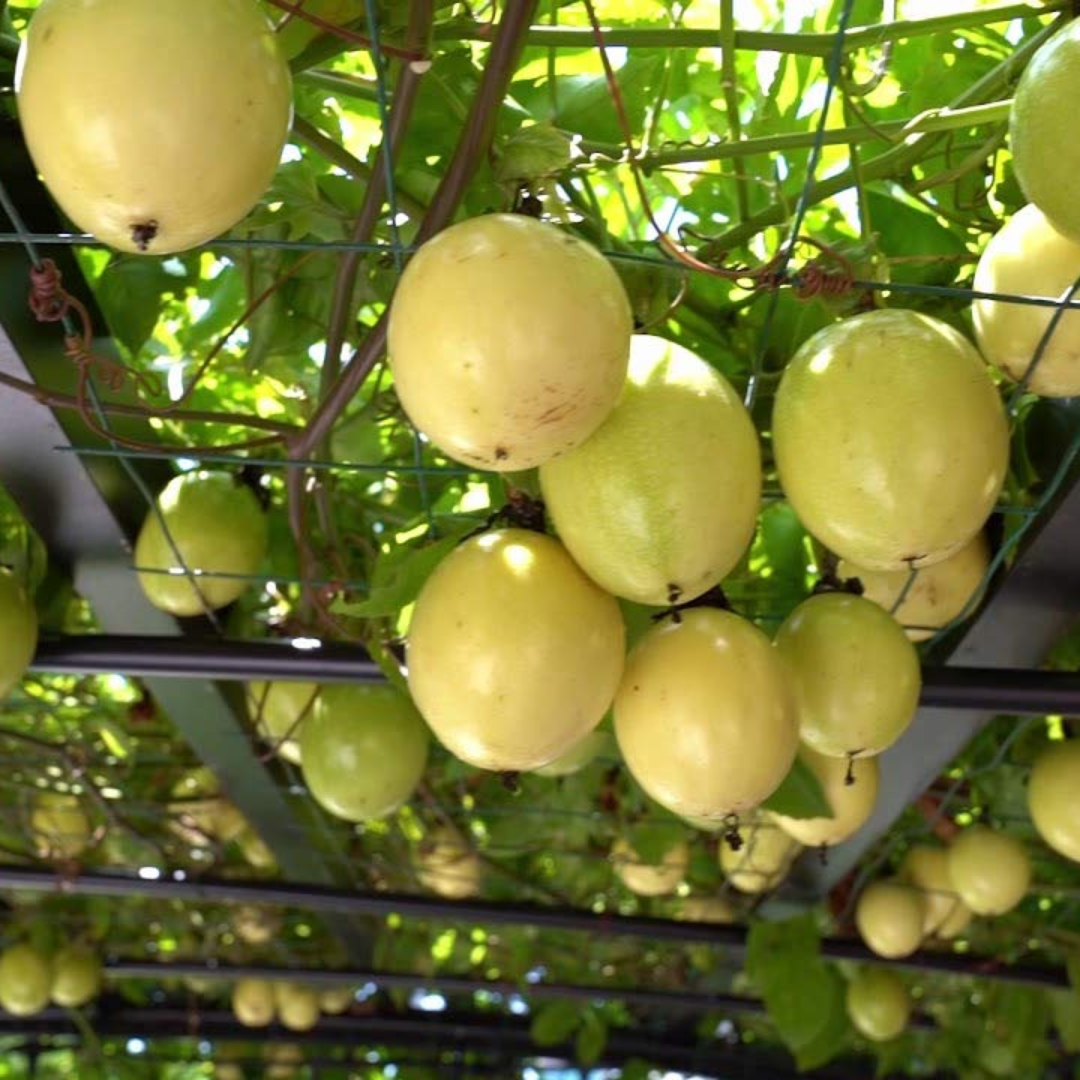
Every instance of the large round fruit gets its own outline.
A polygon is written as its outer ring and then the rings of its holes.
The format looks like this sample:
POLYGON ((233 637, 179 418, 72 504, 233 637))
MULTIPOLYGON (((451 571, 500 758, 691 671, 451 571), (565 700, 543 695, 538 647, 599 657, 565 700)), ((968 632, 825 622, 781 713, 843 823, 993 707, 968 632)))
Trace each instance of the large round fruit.
POLYGON ((320 1011, 327 1015, 339 1015, 344 1013, 355 1003, 355 989, 351 986, 334 986, 323 989, 319 994, 318 1001, 320 1011))
POLYGON ((303 723, 312 712, 320 689, 318 684, 303 682, 256 682, 249 685, 246 696, 248 711, 261 736, 275 748, 279 756, 293 764, 300 764, 299 734, 303 723))
POLYGON ((1030 816, 1041 837, 1054 850, 1072 860, 1080 862, 1080 799, 1076 796, 1080 789, 1080 740, 1056 743, 1042 752, 1035 762, 1030 776, 1027 796, 1030 816))
POLYGON ((800 758, 817 777, 833 812, 831 817, 799 819, 773 813, 773 820, 789 835, 806 847, 821 847, 839 844, 857 832, 869 818, 876 803, 879 786, 879 765, 874 757, 852 761, 820 754, 805 745, 799 752, 800 758))
POLYGON ((612 847, 611 860, 616 875, 627 889, 641 897, 654 897, 673 893, 683 881, 689 865, 689 849, 686 843, 681 841, 666 850, 658 864, 645 862, 625 838, 619 838, 612 847))
POLYGON ((618 403, 601 426, 580 447, 545 464, 539 473, 544 499, 561 540, 587 574, 610 593, 644 604, 665 605, 698 597, 729 573, 742 556, 754 535, 761 494, 761 462, 756 430, 740 398, 722 376, 689 350, 658 337, 634 336, 627 382, 618 403))
POLYGON ((392 302, 389 325, 389 357, 398 395, 411 420, 446 454, 468 465, 500 471, 527 470, 579 445, 600 425, 615 403, 625 379, 632 327, 630 304, 617 273, 594 247, 556 228, 523 216, 496 214, 461 222, 428 241, 410 261, 392 302))
POLYGON ((550 763, 535 770, 536 774, 549 778, 561 778, 576 774, 588 766, 598 757, 606 752, 614 753, 613 739, 607 731, 593 731, 576 742, 564 753, 550 763))
POLYGON ((997 500, 1007 472, 1009 452, 1008 426, 1000 398, 975 347, 949 325, 909 310, 882 310, 851 317, 811 336, 787 366, 777 394, 773 416, 774 449, 783 489, 803 524, 821 542, 842 557, 867 568, 891 570, 933 564, 957 551, 981 529, 997 500))
POLYGON ((274 985, 274 995, 278 1017, 282 1025, 289 1030, 296 1032, 307 1032, 317 1025, 320 1016, 319 994, 311 988, 290 982, 280 982, 274 985))
POLYGON ((789 680, 778 655, 759 628, 730 612, 696 607, 664 620, 645 636, 631 654, 614 707, 616 736, 625 762, 636 780, 654 800, 681 817, 718 819, 757 806, 777 788, 791 767, 798 746, 797 719, 789 680))
POLYGON ((863 1036, 873 1041, 888 1041, 900 1035, 907 1026, 911 1011, 911 999, 902 981, 891 970, 875 967, 870 967, 859 971, 848 985, 846 997, 847 1011, 853 1025, 863 1036))
POLYGON ((917 707, 922 680, 918 655, 896 620, 873 602, 846 593, 828 593, 806 599, 781 625, 774 642, 790 673, 796 695, 801 739, 819 753, 836 757, 874 756, 893 744, 911 723, 917 707))
POLYGON ((52 973, 50 961, 29 944, 18 944, 5 949, 0 955, 0 1008, 15 1017, 30 1017, 40 1012, 48 1005, 52 980, 52 973))
POLYGON ((1031 881, 1031 863, 1024 845, 1013 837, 993 831, 984 825, 963 830, 949 848, 948 870, 953 887, 966 906, 977 915, 1002 915, 1012 910, 1024 899, 1031 881))
POLYGON ((610 705, 624 667, 625 631, 618 604, 584 575, 557 540, 524 529, 506 529, 473 537, 456 548, 427 580, 417 601, 408 635, 407 658, 409 685, 419 709, 442 743, 458 758, 477 767, 498 771, 529 771, 553 762, 598 725, 610 705))
POLYGON ((677 907, 675 917, 682 921, 698 923, 731 924, 737 921, 737 912, 729 900, 722 896, 690 896, 681 901, 677 907))
POLYGON ((98 955, 88 948, 80 946, 70 946, 60 950, 53 958, 52 967, 51 1000, 57 1005, 67 1008, 79 1008, 96 998, 100 992, 103 978, 102 964, 98 955))
POLYGON ((923 893, 910 885, 895 880, 881 880, 868 885, 860 895, 855 910, 856 927, 864 943, 879 956, 891 959, 906 957, 918 949, 924 938, 925 906, 923 893))
POLYGON ((990 559, 989 545, 984 534, 980 534, 954 554, 938 563, 916 570, 913 582, 909 570, 880 571, 861 568, 843 559, 839 564, 838 575, 842 580, 856 579, 863 585, 863 596, 885 609, 903 626, 909 639, 915 642, 927 640, 938 630, 963 613, 984 582, 990 559), (902 595, 904 600, 895 607, 902 595))
POLYGON ((748 823, 738 826, 740 845, 736 851, 726 839, 721 839, 718 851, 720 865, 729 883, 741 892, 754 895, 773 890, 782 883, 801 849, 799 844, 760 812, 753 814, 748 823))
POLYGON ((1080 148, 1074 126, 1076 103, 1080 98, 1080 18, 1067 25, 1040 48, 1026 68, 1015 91, 1010 117, 1010 141, 1016 175, 1027 198, 1039 207, 1059 231, 1080 242, 1080 148))
POLYGON ((135 564, 141 571, 138 579, 151 604, 176 616, 196 616, 235 601, 250 585, 248 578, 259 570, 267 551, 268 530, 265 516, 254 493, 227 473, 202 471, 176 476, 162 491, 142 526, 135 548, 135 564), (192 579, 184 570, 196 572, 192 579))
POLYGON ((19 683, 29 666, 37 647, 39 626, 36 611, 29 593, 14 574, 6 568, 0 568, 0 665, 0 698, 4 697, 19 683))
MULTIPOLYGON (((1036 206, 1030 203, 1009 219, 989 243, 978 264, 972 287, 979 292, 1059 298, 1072 288, 1080 275, 1080 239, 1068 239, 1056 230, 1036 206)), ((1018 382, 1026 376, 1055 313, 1053 308, 1022 303, 977 299, 972 303, 976 340, 985 358, 1018 382)), ((1031 392, 1050 397, 1070 397, 1080 393, 1080 311, 1068 311, 1057 322, 1026 387, 1031 392)), ((1080 291, 1072 291, 1071 300, 1080 299, 1080 291)))
POLYGON ((443 826, 435 830, 418 845, 416 860, 416 872, 422 886, 438 895, 450 899, 465 899, 479 895, 482 870, 481 862, 474 847, 451 826, 443 826))
POLYGON ((30 827, 36 850, 41 858, 56 860, 77 860, 89 846, 92 838, 91 822, 77 797, 53 792, 42 792, 35 796, 30 816, 30 827))
POLYGON ((292 89, 289 68, 279 52, 271 26, 251 0, 44 0, 32 19, 19 59, 16 77, 20 118, 33 159, 53 195, 76 224, 118 250, 159 255, 200 246, 231 228, 250 211, 268 187, 277 168, 291 123, 292 89))
POLYGON ((232 1007, 234 1015, 241 1025, 252 1028, 267 1027, 273 1022, 275 1010, 275 991, 273 983, 255 979, 241 979, 234 984, 232 995, 232 1007))
POLYGON ((428 731, 412 702, 397 690, 385 685, 334 686, 323 691, 310 717, 304 723, 300 741, 303 777, 313 797, 329 812, 344 819, 358 822, 383 817, 397 809, 412 795, 426 768, 429 743, 428 731))
POLYGON ((916 845, 909 850, 901 867, 900 878, 909 882, 923 892, 925 909, 924 934, 946 940, 952 939, 965 931, 972 920, 972 913, 962 901, 953 887, 949 871, 949 854, 947 850, 926 845, 916 845))

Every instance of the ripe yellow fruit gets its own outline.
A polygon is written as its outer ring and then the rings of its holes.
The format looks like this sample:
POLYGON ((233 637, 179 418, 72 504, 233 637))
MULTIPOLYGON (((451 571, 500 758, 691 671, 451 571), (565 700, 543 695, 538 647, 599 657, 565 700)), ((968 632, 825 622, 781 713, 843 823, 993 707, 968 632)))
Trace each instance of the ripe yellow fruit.
POLYGON ((349 685, 326 688, 320 696, 310 717, 304 722, 300 740, 303 777, 314 799, 331 813, 346 820, 359 822, 386 816, 402 805, 413 793, 426 767, 430 738, 426 727, 412 702, 394 688, 383 685, 349 685))
POLYGON ((1042 839, 1057 852, 1074 861, 1080 862, 1080 799, 1076 796, 1080 789, 1080 740, 1054 743, 1039 755, 1031 772, 1028 789, 1028 805, 1031 818, 1042 839))
POLYGON ((774 642, 790 673, 797 700, 801 739, 819 753, 835 757, 874 756, 893 744, 909 726, 917 708, 921 684, 921 672, 917 653, 897 622, 877 605, 863 598, 843 593, 828 593, 808 598, 783 622, 774 642))
POLYGON ((262 980, 252 979, 240 979, 234 985, 232 995, 232 1007, 234 1015, 241 1025, 252 1028, 268 1027, 273 1022, 275 1011, 275 989, 273 984, 262 980))
POLYGON ((540 477, 544 500, 561 541, 588 575, 610 593, 641 603, 661 606, 698 597, 730 573, 753 539, 761 495, 761 466, 757 432, 740 398, 722 376, 691 351, 658 337, 634 336, 628 378, 618 403, 601 426, 581 446, 541 466, 540 477))
POLYGON ((576 774, 592 763, 597 757, 608 752, 614 752, 613 740, 607 731, 595 731, 589 733, 573 745, 564 753, 550 763, 535 770, 536 774, 549 778, 560 778, 576 774))
POLYGON ((616 271, 594 247, 552 226, 518 215, 494 214, 461 222, 429 240, 409 262, 392 303, 388 332, 389 357, 399 399, 414 424, 448 455, 468 465, 501 471, 530 469, 580 444, 599 426, 616 402, 626 375, 632 327, 631 306, 616 271))
POLYGON ((1059 231, 1080 242, 1080 148, 1075 137, 1074 118, 1076 103, 1080 98, 1080 19, 1072 21, 1041 47, 1026 68, 1015 91, 1010 117, 1010 141, 1017 178, 1027 198, 1041 209, 1059 231))
MULTIPOLYGON (((989 243, 978 264, 972 287, 979 292, 1059 298, 1069 291, 1080 276, 1080 239, 1068 239, 1056 230, 1034 204, 1029 204, 1009 219, 989 243)), ((985 359, 1019 382, 1029 369, 1055 313, 1054 308, 978 298, 972 303, 976 339, 985 359)), ((1068 311, 1057 322, 1026 387, 1030 392, 1051 397, 1070 397, 1080 393, 1080 311, 1068 311)), ((1080 291, 1071 291, 1071 300, 1080 299, 1080 291)))
POLYGON ((799 750, 799 756, 819 780, 826 798, 832 810, 832 816, 807 819, 799 819, 777 814, 771 815, 776 824, 795 840, 807 847, 834 846, 849 838, 862 827, 872 814, 877 798, 879 786, 879 767, 876 758, 858 759, 850 763, 850 772, 853 783, 848 783, 849 763, 846 759, 821 755, 806 745, 799 750))
POLYGON ((645 635, 631 655, 614 706, 616 736, 624 759, 635 779, 652 798, 680 817, 717 819, 755 807, 776 790, 792 765, 798 744, 797 719, 789 680, 777 653, 759 628, 730 612, 698 607, 664 620, 645 635))
POLYGON ((925 910, 924 894, 912 886, 896 880, 881 880, 868 885, 860 895, 855 910, 856 927, 864 943, 879 956, 891 959, 906 957, 918 949, 924 938, 925 910))
POLYGON ((418 879, 423 887, 447 899, 466 899, 479 895, 482 870, 481 862, 474 847, 452 827, 444 826, 436 829, 419 844, 416 856, 416 870, 418 879))
POLYGON ((729 883, 741 892, 756 895, 775 889, 784 881, 792 865, 802 849, 800 844, 773 823, 765 814, 758 812, 737 829, 741 845, 736 852, 724 838, 720 840, 718 852, 719 863, 729 883))
POLYGON ((35 796, 30 818, 30 829, 38 855, 42 858, 54 860, 77 860, 90 845, 92 837, 91 822, 77 797, 53 792, 43 792, 35 796))
POLYGON ((248 945, 257 946, 265 945, 279 933, 281 928, 281 918, 277 913, 252 905, 242 905, 235 910, 231 920, 233 929, 239 939, 248 945))
POLYGON ((6 696, 21 680, 32 660, 37 646, 39 629, 37 616, 33 601, 26 589, 19 580, 9 569, 0 568, 0 640, 4 643, 0 651, 0 698, 6 696))
POLYGON ((50 997, 56 1005, 66 1008, 80 1008, 96 998, 100 992, 103 978, 102 964, 98 955, 88 948, 80 946, 70 946, 60 950, 53 958, 50 997))
POLYGON ((18 944, 5 949, 0 955, 0 1008, 15 1017, 30 1017, 40 1012, 48 1005, 52 981, 52 968, 49 960, 29 944, 18 944))
POLYGON ((274 996, 278 1017, 282 1025, 289 1030, 296 1032, 305 1032, 311 1030, 318 1022, 320 1014, 318 993, 311 988, 290 982, 279 982, 274 985, 274 996))
POLYGON ((516 528, 487 533, 462 542, 439 566, 425 584, 416 603, 408 634, 407 655, 409 685, 420 711, 444 746, 460 759, 479 768, 504 772, 538 769, 560 757, 599 724, 611 703, 624 668, 625 630, 617 602, 587 578, 557 541, 538 533, 516 528))
POLYGON ((612 847, 610 858, 616 875, 627 889, 641 897, 655 897, 673 893, 683 881, 689 864, 689 848, 685 842, 680 841, 665 851, 659 864, 644 862, 627 840, 619 838, 612 847))
POLYGON ((1000 493, 1008 468, 1009 436, 1003 405, 977 351, 964 337, 945 323, 908 310, 882 310, 851 317, 811 336, 787 366, 777 394, 773 416, 774 449, 783 489, 803 524, 822 543, 842 557, 870 569, 896 570, 939 562, 961 548, 982 528, 1000 493))
POLYGON ((960 833, 949 849, 949 875, 954 889, 966 906, 977 915, 1002 915, 1012 910, 1024 899, 1031 881, 1031 865, 1025 846, 1013 837, 995 832, 984 826, 975 826, 960 833))
POLYGON ((989 545, 984 534, 980 533, 970 542, 945 560, 917 570, 909 588, 910 570, 883 571, 861 568, 843 559, 839 564, 838 575, 842 580, 857 579, 863 584, 863 596, 885 609, 903 626, 909 639, 914 642, 926 641, 939 629, 961 614, 983 584, 990 561, 989 545), (902 594, 904 599, 897 609, 892 610, 902 594))
POLYGON ((137 539, 134 562, 141 571, 138 579, 151 604, 176 616, 193 616, 226 606, 236 600, 252 583, 247 579, 259 571, 268 547, 267 520, 254 493, 225 472, 197 471, 174 477, 157 498, 156 509, 149 512, 137 539))
POLYGON ((729 900, 722 896, 690 896, 681 901, 676 910, 676 918, 682 921, 700 923, 731 924, 737 921, 737 912, 729 900))
POLYGON ((947 850, 926 845, 916 845, 909 850, 901 867, 900 877, 924 892, 925 905, 924 935, 949 940, 964 932, 971 923, 973 916, 954 889, 949 872, 949 854, 947 850))
POLYGON ((312 714, 320 688, 317 684, 304 682, 255 682, 248 686, 246 696, 248 711, 262 738, 276 748, 279 756, 293 764, 300 765, 299 733, 304 721, 312 714))
POLYGON ((273 179, 291 123, 292 87, 288 66, 279 52, 271 26, 252 0, 80 0, 44 0, 32 19, 19 59, 16 80, 21 121, 32 157, 53 195, 76 224, 118 250, 159 255, 200 246, 233 227, 253 208, 273 179))
POLYGON ((350 986, 334 986, 322 990, 318 998, 320 1011, 327 1015, 340 1015, 347 1011, 355 1001, 355 989, 350 986))
POLYGON ((886 969, 871 967, 859 971, 848 985, 846 997, 847 1012, 854 1027, 865 1037, 873 1041, 888 1041, 900 1035, 908 1025, 912 1008, 910 996, 902 981, 892 972, 886 969))

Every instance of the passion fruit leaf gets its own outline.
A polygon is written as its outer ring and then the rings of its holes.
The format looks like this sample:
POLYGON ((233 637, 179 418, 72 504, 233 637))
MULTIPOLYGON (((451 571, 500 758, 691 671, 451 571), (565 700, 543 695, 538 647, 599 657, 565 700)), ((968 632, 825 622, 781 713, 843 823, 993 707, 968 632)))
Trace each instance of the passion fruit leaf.
POLYGON ((530 1029, 532 1039, 538 1046, 545 1047, 559 1045, 567 1041, 578 1028, 582 1021, 580 1006, 570 1000, 555 1000, 546 1003, 537 1011, 533 1018, 530 1029))
POLYGON ((822 988, 827 986, 828 990, 823 999, 823 1004, 827 1006, 824 1022, 815 1036, 806 1044, 795 1050, 796 1062, 800 1070, 809 1070, 819 1068, 835 1058, 851 1043, 852 1028, 845 1007, 845 981, 834 967, 824 967, 825 978, 821 983, 822 988))
POLYGON ((581 1066, 588 1067, 594 1065, 600 1058, 607 1044, 608 1028, 604 1020, 600 1017, 595 1009, 587 1009, 582 1015, 582 1023, 575 1040, 575 1052, 577 1061, 581 1066))
POLYGON ((557 174, 569 166, 573 156, 573 144, 570 136, 549 124, 536 124, 519 129, 511 135, 502 148, 495 170, 495 177, 501 181, 530 181, 557 174))
POLYGON ((1065 1050, 1070 1053, 1080 1052, 1080 997, 1073 988, 1068 990, 1047 990, 1047 1001, 1053 1018, 1054 1026, 1065 1050))
POLYGON ((955 280, 957 267, 968 250, 963 240, 937 217, 925 209, 904 199, 894 191, 887 194, 876 190, 866 192, 872 224, 880 247, 890 257, 889 274, 892 281, 939 285, 951 284, 955 280))
POLYGON ((833 813, 818 778, 802 759, 797 757, 791 769, 779 787, 762 805, 764 809, 796 819, 831 818, 833 813))

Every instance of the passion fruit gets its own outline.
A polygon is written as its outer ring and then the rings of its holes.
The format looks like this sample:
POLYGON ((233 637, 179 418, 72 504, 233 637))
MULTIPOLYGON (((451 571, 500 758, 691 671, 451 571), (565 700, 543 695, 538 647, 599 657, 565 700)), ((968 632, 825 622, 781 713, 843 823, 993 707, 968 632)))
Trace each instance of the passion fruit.
POLYGON ((246 696, 248 711, 261 737, 275 748, 278 755, 294 765, 300 765, 299 734, 302 724, 312 712, 321 688, 317 684, 305 682, 257 682, 249 685, 246 696))
POLYGON ((679 841, 665 851, 659 863, 645 862, 626 839, 620 837, 612 847, 610 858, 616 875, 629 891, 643 897, 655 897, 673 893, 683 881, 689 865, 689 848, 685 842, 679 841))
POLYGON ((909 882, 924 892, 924 935, 949 940, 964 932, 970 924, 973 916, 954 889, 949 871, 949 856, 946 849, 923 845, 916 845, 908 851, 900 871, 901 879, 909 882))
POLYGON ((274 996, 277 1015, 282 1025, 289 1030, 300 1033, 309 1031, 317 1025, 320 1016, 319 994, 311 988, 292 982, 279 982, 274 985, 274 996))
POLYGON ((854 835, 868 820, 876 804, 879 786, 879 767, 876 758, 859 759, 849 762, 844 759, 822 755, 804 745, 799 752, 800 758, 815 775, 832 810, 832 816, 802 819, 772 813, 772 820, 791 837, 806 847, 826 847, 838 844, 854 835))
POLYGON ((868 885, 860 895, 855 910, 856 927, 864 943, 877 955, 891 959, 906 957, 918 949, 924 938, 924 926, 926 921, 925 898, 921 891, 898 880, 881 880, 868 885))
POLYGON ((474 847, 456 830, 450 826, 443 826, 436 829, 418 845, 416 857, 416 868, 418 879, 423 887, 445 898, 452 899, 466 899, 479 895, 482 870, 480 859, 474 847))
POLYGON ((892 972, 883 968, 874 967, 860 970, 848 985, 846 997, 847 1011, 853 1025, 864 1037, 876 1042, 889 1041, 899 1036, 907 1027, 912 1009, 910 996, 903 982, 892 972))
POLYGON ((966 906, 977 915, 991 916, 1005 914, 1017 906, 1025 897, 1031 881, 1031 863, 1024 845, 1018 839, 983 826, 975 826, 961 831, 949 849, 948 870, 953 887, 966 906))
POLYGON ((746 823, 737 827, 739 845, 737 849, 725 839, 719 843, 719 863, 729 883, 741 892, 754 895, 772 891, 784 881, 792 865, 802 849, 800 844, 773 823, 765 814, 759 812, 752 815, 746 823))
POLYGON ((267 1027, 273 1022, 275 1011, 275 989, 272 983, 256 979, 240 979, 234 985, 232 995, 232 1007, 234 1015, 241 1025, 251 1028, 267 1027))
POLYGON ((1035 762, 1030 775, 1027 797, 1030 816, 1042 839, 1057 852, 1074 861, 1080 862, 1080 808, 1076 795, 1080 788, 1080 741, 1066 741, 1053 744, 1041 753, 1035 762))
POLYGON ((49 959, 29 944, 24 943, 11 946, 0 953, 0 1008, 15 1017, 30 1017, 40 1012, 48 1005, 52 983, 52 968, 49 959))
POLYGON ((40 858, 52 860, 74 860, 79 858, 91 844, 93 835, 91 823, 77 796, 52 792, 41 792, 35 796, 30 816, 30 828, 36 850, 40 858))
POLYGON ((66 1008, 80 1008, 96 998, 100 992, 103 979, 103 967, 99 956, 88 947, 75 945, 62 948, 53 958, 50 997, 56 1005, 66 1008))

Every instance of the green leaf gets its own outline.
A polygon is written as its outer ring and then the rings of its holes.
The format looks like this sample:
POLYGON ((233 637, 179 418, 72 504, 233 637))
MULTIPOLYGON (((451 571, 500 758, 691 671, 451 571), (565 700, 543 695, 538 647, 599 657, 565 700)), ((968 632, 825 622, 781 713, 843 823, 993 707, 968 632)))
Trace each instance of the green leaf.
POLYGON ((844 979, 834 968, 829 967, 825 969, 826 979, 822 986, 828 985, 828 992, 822 1000, 823 1005, 827 1007, 826 1017, 818 1033, 806 1044, 796 1051, 796 1060, 800 1071, 819 1068, 837 1056, 850 1042, 852 1030, 846 1007, 846 985, 844 979))
POLYGON ((1053 1020, 1064 1049, 1069 1053, 1080 1053, 1080 994, 1075 989, 1046 991, 1053 1020))
POLYGON ((168 294, 181 295, 191 280, 184 264, 175 259, 164 260, 142 257, 118 257, 108 265, 97 285, 96 295, 113 335, 133 354, 139 351, 154 331, 160 315, 163 297, 168 294))
POLYGON ((630 832, 628 838, 631 846, 643 862, 653 865, 659 865, 668 851, 686 837, 686 825, 674 817, 669 821, 650 821, 634 827, 630 832))
POLYGON ((801 759, 797 757, 791 769, 778 789, 762 804, 765 809, 793 818, 806 819, 823 817, 833 818, 833 811, 817 777, 801 759))
POLYGON ((503 147, 494 172, 498 181, 530 181, 554 175, 563 171, 570 165, 572 158, 572 144, 569 136, 546 122, 521 128, 512 134, 503 147))
POLYGON ((887 195, 876 191, 867 191, 872 228, 878 237, 878 245, 885 256, 893 261, 889 263, 892 281, 944 285, 953 283, 958 266, 957 257, 966 254, 966 246, 961 236, 947 227, 934 215, 891 194, 887 195), (920 261, 901 261, 912 257, 920 261))
POLYGON ((545 1047, 559 1045, 567 1041, 578 1028, 582 1021, 580 1007, 571 1000, 554 1000, 543 1005, 533 1018, 531 1026, 531 1037, 538 1046, 545 1047))
POLYGON ((585 1011, 582 1017, 582 1025, 577 1034, 575 1045, 577 1064, 586 1067, 594 1065, 602 1055, 607 1043, 608 1035, 607 1025, 593 1008, 585 1011))

